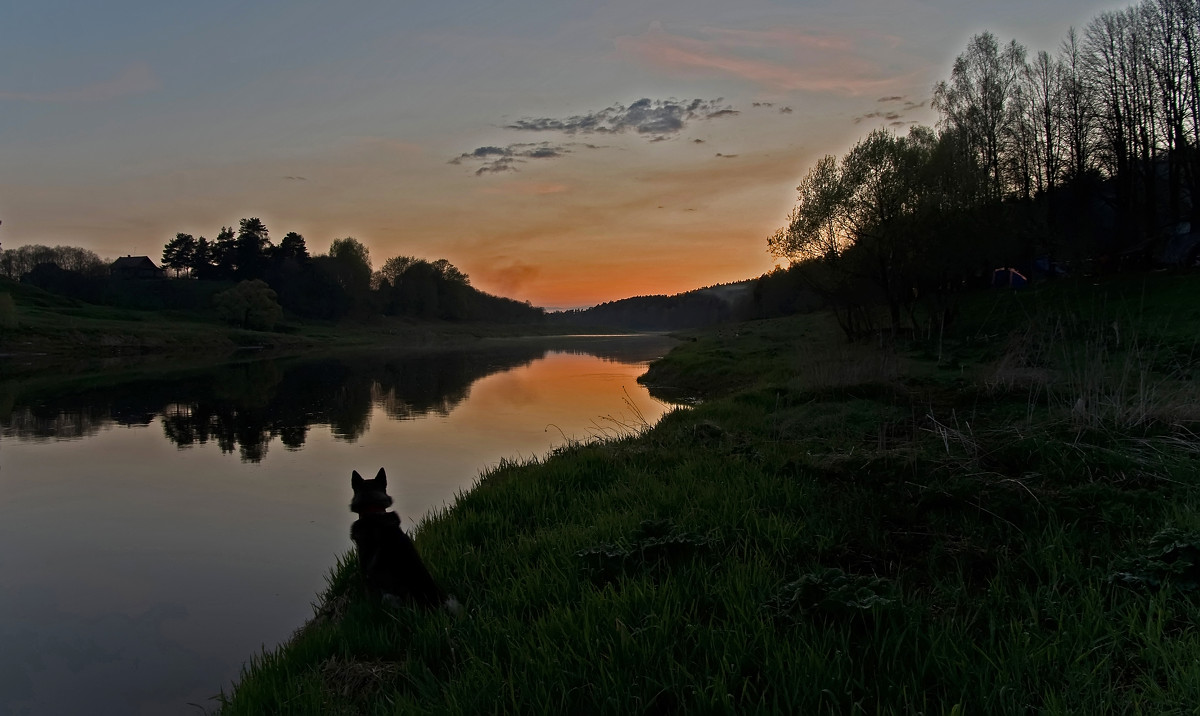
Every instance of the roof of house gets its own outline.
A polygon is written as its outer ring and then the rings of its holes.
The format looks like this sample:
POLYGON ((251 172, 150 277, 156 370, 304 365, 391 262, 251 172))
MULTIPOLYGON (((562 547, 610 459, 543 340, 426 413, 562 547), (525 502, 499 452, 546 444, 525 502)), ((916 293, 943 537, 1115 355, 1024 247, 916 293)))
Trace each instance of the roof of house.
POLYGON ((149 267, 154 268, 158 268, 148 256, 127 256, 116 259, 112 264, 112 268, 144 268, 149 267))

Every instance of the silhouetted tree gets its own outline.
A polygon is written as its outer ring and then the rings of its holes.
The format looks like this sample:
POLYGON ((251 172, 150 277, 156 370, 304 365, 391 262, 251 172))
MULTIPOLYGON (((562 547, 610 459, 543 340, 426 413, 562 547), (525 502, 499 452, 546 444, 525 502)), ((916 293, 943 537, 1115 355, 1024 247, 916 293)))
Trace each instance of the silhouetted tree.
POLYGON ((191 234, 183 233, 178 233, 175 238, 165 245, 162 254, 162 262, 165 267, 173 270, 177 277, 185 271, 190 271, 196 262, 197 241, 191 234))
POLYGON ((307 249, 304 237, 296 232, 290 232, 285 235, 280 243, 273 251, 273 258, 277 260, 295 260, 302 263, 306 262, 310 259, 307 249))
POLYGON ((1006 137, 1021 114, 1015 93, 1024 67, 1025 48, 1014 40, 1002 48, 993 33, 985 32, 971 38, 966 51, 957 57, 949 80, 935 85, 933 104, 942 114, 944 125, 959 131, 970 147, 977 152, 991 179, 991 193, 994 198, 1000 198, 1005 190, 1003 153, 1006 137))
POLYGON ((222 227, 216 238, 210 245, 211 259, 213 266, 212 274, 214 278, 229 279, 234 278, 236 273, 237 249, 236 235, 231 227, 222 227))
POLYGON ((235 276, 243 280, 261 278, 265 270, 268 258, 272 248, 268 237, 269 233, 267 228, 261 220, 255 217, 241 219, 235 246, 235 276))

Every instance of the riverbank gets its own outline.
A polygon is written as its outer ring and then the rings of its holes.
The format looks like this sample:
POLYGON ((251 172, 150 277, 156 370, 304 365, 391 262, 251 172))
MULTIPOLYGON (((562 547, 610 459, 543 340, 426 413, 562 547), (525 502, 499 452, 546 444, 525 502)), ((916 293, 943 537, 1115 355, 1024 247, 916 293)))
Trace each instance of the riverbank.
POLYGON ((144 311, 91 305, 10 281, 0 281, 0 355, 9 374, 46 370, 49 366, 68 373, 80 364, 92 366, 99 360, 111 364, 192 361, 215 362, 245 351, 267 351, 282 354, 320 349, 359 349, 372 346, 413 348, 472 344, 480 339, 547 336, 591 332, 574 327, 543 324, 426 321, 378 316, 359 321, 284 323, 271 332, 233 328, 205 314, 182 311, 144 311))
POLYGON ((224 713, 739 713, 1181 711, 1200 701, 1200 607, 1199 374, 1200 290, 1195 276, 1156 276, 1095 285, 1084 282, 976 295, 964 308, 951 336, 895 346, 845 345, 828 316, 812 315, 695 333, 642 379, 702 399, 692 408, 670 412, 658 425, 609 424, 605 440, 567 445, 546 458, 500 464, 451 507, 421 523, 416 541, 432 572, 466 607, 462 617, 382 608, 365 598, 348 556, 335 567, 314 619, 280 649, 258 656, 224 703, 224 713))

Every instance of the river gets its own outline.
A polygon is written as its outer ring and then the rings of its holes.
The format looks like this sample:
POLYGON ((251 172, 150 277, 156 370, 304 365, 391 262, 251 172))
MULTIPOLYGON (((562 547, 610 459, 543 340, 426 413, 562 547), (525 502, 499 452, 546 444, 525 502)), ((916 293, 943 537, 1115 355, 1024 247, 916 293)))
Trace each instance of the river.
POLYGON ((395 508, 408 531, 428 512, 448 505, 500 459, 541 456, 566 441, 618 435, 655 422, 669 407, 651 397, 635 379, 672 345, 667 337, 641 336, 503 340, 449 350, 430 349, 270 359, 251 357, 212 366, 23 375, 0 384, 0 714, 196 714, 217 708, 212 696, 231 687, 246 659, 287 639, 309 616, 335 559, 349 548, 350 471, 369 477, 386 467, 395 508))

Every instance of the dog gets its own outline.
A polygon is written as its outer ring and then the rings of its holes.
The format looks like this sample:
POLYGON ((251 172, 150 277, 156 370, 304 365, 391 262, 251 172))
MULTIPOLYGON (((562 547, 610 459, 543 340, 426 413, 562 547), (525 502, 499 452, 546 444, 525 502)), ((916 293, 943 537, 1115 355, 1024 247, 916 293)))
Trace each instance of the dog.
POLYGON ((356 471, 352 472, 351 485, 354 494, 349 509, 360 517, 352 524, 350 536, 355 545, 361 574, 370 591, 381 594, 385 603, 397 603, 410 602, 426 608, 443 607, 454 614, 459 611, 458 601, 452 596, 448 596, 435 582, 420 557, 411 538, 401 529, 399 515, 387 509, 393 501, 386 491, 387 486, 385 470, 381 467, 374 479, 366 480, 356 471))

